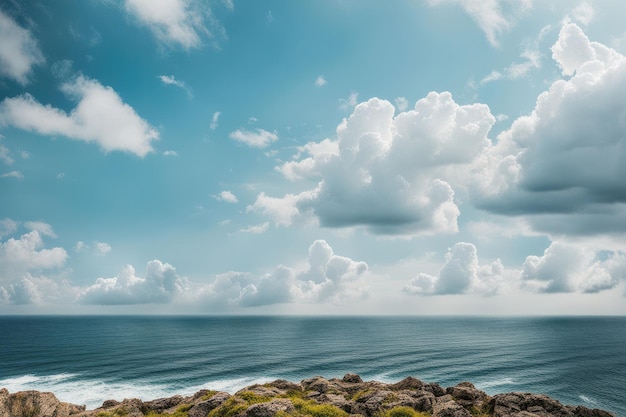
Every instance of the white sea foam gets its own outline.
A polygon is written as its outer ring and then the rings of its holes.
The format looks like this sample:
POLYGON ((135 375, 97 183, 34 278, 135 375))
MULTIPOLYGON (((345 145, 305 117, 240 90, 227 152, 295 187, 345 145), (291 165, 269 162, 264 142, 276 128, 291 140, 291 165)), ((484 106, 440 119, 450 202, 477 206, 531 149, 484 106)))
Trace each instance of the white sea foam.
POLYGON ((267 377, 261 378, 240 378, 216 380, 199 385, 189 386, 157 384, 153 382, 141 380, 130 382, 109 381, 86 379, 74 374, 58 374, 46 376, 27 375, 0 380, 0 386, 5 388, 12 392, 31 390, 35 390, 54 393, 60 401, 68 402, 81 405, 86 405, 88 409, 96 409, 106 400, 112 399, 120 401, 126 398, 136 398, 147 400, 172 396, 177 394, 190 395, 202 389, 208 389, 233 393, 249 385, 266 383, 276 379, 267 377))
POLYGON ((515 384, 515 382, 513 378, 502 378, 500 379, 499 379, 488 381, 477 383, 475 384, 478 389, 484 390, 488 389, 507 385, 511 385, 515 384))
POLYGON ((591 404, 596 404, 597 402, 597 401, 587 396, 581 394, 580 396, 579 394, 579 398, 586 403, 591 404))

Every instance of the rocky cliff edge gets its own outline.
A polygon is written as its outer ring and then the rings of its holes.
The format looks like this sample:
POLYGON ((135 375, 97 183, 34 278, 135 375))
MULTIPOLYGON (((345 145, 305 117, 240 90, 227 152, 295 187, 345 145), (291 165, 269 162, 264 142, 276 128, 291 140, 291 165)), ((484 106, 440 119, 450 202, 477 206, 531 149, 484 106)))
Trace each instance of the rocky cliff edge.
POLYGON ((452 387, 444 388, 435 383, 426 383, 411 377, 406 378, 394 384, 389 384, 373 381, 364 382, 357 374, 347 374, 341 379, 310 378, 297 383, 281 380, 261 385, 254 385, 244 388, 233 395, 223 392, 203 390, 191 396, 176 396, 148 401, 136 399, 126 399, 121 402, 110 400, 104 402, 100 408, 88 411, 82 406, 60 402, 52 393, 33 391, 10 393, 5 389, 0 389, 0 417, 198 417, 438 417, 617 417, 606 411, 578 406, 564 405, 548 396, 528 393, 514 392, 490 396, 475 387, 472 383, 464 382, 452 387))

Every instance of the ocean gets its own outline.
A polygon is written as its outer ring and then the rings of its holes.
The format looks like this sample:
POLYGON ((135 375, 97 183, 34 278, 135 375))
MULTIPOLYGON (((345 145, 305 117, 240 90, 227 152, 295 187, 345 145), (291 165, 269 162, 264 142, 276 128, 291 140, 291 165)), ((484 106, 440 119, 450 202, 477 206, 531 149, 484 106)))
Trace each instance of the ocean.
POLYGON ((330 378, 357 372, 365 380, 395 382, 410 375, 427 382, 437 382, 445 387, 468 381, 490 394, 514 391, 544 393, 566 404, 578 404, 607 410, 626 417, 626 317, 497 318, 427 317, 160 317, 146 316, 30 317, 0 317, 0 385, 11 392, 30 389, 54 392, 60 400, 96 408, 106 399, 140 398, 146 400, 179 394, 190 394, 204 388, 234 392, 248 385, 280 378, 295 381, 318 375, 330 378))

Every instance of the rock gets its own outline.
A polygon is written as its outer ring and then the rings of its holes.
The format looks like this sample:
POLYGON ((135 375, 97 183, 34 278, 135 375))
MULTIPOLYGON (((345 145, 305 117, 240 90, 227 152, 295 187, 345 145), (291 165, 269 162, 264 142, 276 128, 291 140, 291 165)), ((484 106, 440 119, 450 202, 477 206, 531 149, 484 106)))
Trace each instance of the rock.
POLYGON ((409 376, 397 383, 390 385, 390 388, 394 390, 417 390, 422 389, 425 383, 411 376, 409 376))
POLYGON ((583 406, 578 406, 574 407, 567 407, 573 411, 574 416, 579 417, 615 417, 613 414, 603 410, 595 409, 590 409, 583 406))
POLYGON ((245 412, 245 417, 272 417, 276 415, 279 411, 285 412, 289 412, 295 409, 291 401, 287 399, 276 399, 269 402, 255 404, 250 406, 245 412))
POLYGON ((183 396, 177 395, 172 397, 166 398, 162 398, 146 402, 143 404, 149 409, 159 414, 163 413, 166 410, 170 409, 179 405, 183 402, 183 396))
POLYGON ((499 394, 494 396, 489 402, 489 408, 494 417, 508 417, 522 411, 528 412, 540 417, 575 417, 575 414, 559 402, 545 395, 514 392, 513 393, 499 394))
POLYGON ((303 390, 301 385, 288 381, 280 379, 274 381, 267 384, 265 385, 274 387, 280 389, 284 391, 301 391, 303 390))
POLYGON ((453 387, 448 387, 445 391, 454 398, 457 403, 467 408, 475 407, 480 408, 489 398, 485 392, 476 389, 474 385, 468 382, 462 382, 453 387))
POLYGON ((469 411, 460 405, 453 401, 448 401, 446 402, 439 402, 434 404, 432 413, 432 417, 472 417, 469 411))
MULTIPOLYGON (((227 393, 223 392, 218 392, 206 400, 201 401, 194 404, 188 412, 188 417, 206 417, 210 411, 218 407, 231 397, 231 395, 227 393)), ((198 399, 202 398, 202 396, 199 396, 198 399)))
POLYGON ((334 394, 321 394, 316 400, 317 402, 330 404, 339 408, 349 413, 351 413, 354 405, 356 404, 354 401, 348 400, 342 395, 334 394))
POLYGON ((329 388, 330 382, 321 376, 317 376, 312 378, 306 379, 301 382, 302 387, 306 390, 315 391, 322 393, 326 392, 329 388))
POLYGON ((363 383, 363 381, 359 375, 355 374, 347 374, 343 377, 342 381, 348 383, 363 383))
POLYGON ((11 394, 5 388, 0 391, 0 417, 28 416, 29 417, 66 417, 80 413, 85 411, 85 406, 80 406, 59 401, 54 394, 48 392, 28 391, 24 391, 11 394))

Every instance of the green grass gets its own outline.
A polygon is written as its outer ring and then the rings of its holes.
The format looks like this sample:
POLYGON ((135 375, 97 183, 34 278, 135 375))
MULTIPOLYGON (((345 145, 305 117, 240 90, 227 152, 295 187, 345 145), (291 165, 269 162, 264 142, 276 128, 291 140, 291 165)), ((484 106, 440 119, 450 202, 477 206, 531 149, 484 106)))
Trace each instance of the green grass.
POLYGON ((204 401, 208 400, 214 396, 214 395, 218 393, 218 391, 210 390, 200 398, 202 399, 200 400, 204 401))
POLYGON ((430 417, 430 414, 422 412, 419 412, 410 407, 406 406, 398 406, 379 414, 379 417, 430 417))
POLYGON ((319 404, 310 400, 297 400, 292 400, 295 410, 294 417, 300 417, 304 416, 315 417, 348 417, 349 414, 335 406, 328 404, 319 404))
POLYGON ((276 397, 265 396, 261 396, 251 391, 245 391, 234 396, 225 401, 224 403, 209 413, 208 417, 233 417, 243 412, 251 405, 270 401, 276 397))

